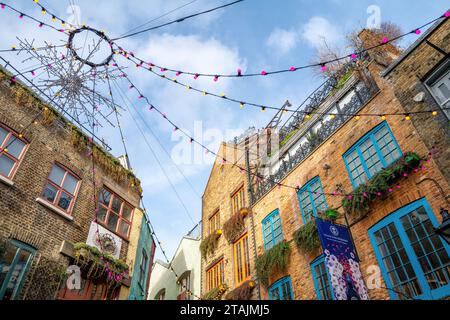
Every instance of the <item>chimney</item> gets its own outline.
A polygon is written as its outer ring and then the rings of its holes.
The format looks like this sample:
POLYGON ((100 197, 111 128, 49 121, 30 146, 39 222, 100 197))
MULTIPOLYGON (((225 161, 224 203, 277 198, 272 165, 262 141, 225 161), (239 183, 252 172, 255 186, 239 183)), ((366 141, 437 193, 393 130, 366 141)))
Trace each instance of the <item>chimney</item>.
MULTIPOLYGON (((389 66, 396 58, 398 58, 401 52, 398 47, 391 43, 386 44, 372 49, 367 52, 369 56, 377 62, 385 67, 389 66)), ((362 41, 363 48, 366 49, 371 48, 380 44, 386 36, 380 32, 368 29, 364 29, 358 34, 358 38, 362 41)))
POLYGON ((121 164, 124 168, 128 170, 132 170, 131 167, 129 159, 127 155, 125 154, 126 155, 122 155, 118 157, 118 159, 121 164))

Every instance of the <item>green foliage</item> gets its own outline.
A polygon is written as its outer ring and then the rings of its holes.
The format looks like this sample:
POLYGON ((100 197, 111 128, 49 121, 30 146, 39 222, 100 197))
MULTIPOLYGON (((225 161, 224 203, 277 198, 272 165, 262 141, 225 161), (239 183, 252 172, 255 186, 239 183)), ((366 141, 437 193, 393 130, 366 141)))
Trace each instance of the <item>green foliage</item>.
POLYGON ((285 272, 287 268, 289 257, 291 249, 288 242, 284 241, 277 244, 263 254, 257 257, 256 262, 256 273, 258 278, 264 286, 268 286, 269 276, 277 272, 285 272))
POLYGON ((284 139, 280 142, 280 147, 283 147, 290 139, 298 130, 299 129, 295 129, 293 130, 286 135, 284 139))
POLYGON ((242 234, 245 229, 245 225, 244 218, 239 212, 234 214, 231 218, 224 223, 223 228, 223 232, 225 237, 229 243, 233 243, 236 239, 236 238, 242 234))
POLYGON ((314 220, 309 220, 306 224, 302 225, 299 229, 294 232, 293 237, 296 244, 299 249, 306 253, 312 253, 316 251, 320 246, 320 241, 317 228, 314 220))
POLYGON ((313 148, 319 145, 320 141, 318 134, 312 131, 310 131, 306 138, 311 147, 312 148, 313 148))
POLYGON ((200 251, 203 258, 206 259, 207 255, 209 254, 213 254, 217 247, 218 243, 218 237, 216 233, 211 233, 210 235, 203 239, 200 245, 200 251))
POLYGON ((123 260, 114 258, 111 254, 101 252, 97 247, 90 246, 85 243, 76 243, 73 245, 74 249, 75 263, 78 265, 85 267, 85 266, 89 266, 88 273, 88 277, 91 276, 100 275, 108 271, 115 275, 119 275, 124 273, 128 271, 129 267, 123 260))
POLYGON ((203 295, 202 300, 220 300, 222 296, 229 287, 225 284, 223 284, 211 290, 203 295))
POLYGON ((337 210, 338 209, 332 208, 328 208, 324 213, 325 217, 328 219, 332 220, 336 220, 338 218, 339 214, 337 210))
POLYGON ((413 152, 406 152, 403 156, 386 168, 380 171, 373 176, 372 179, 358 186, 352 193, 348 195, 342 200, 342 204, 347 213, 357 217, 362 216, 370 210, 370 204, 377 199, 379 194, 386 197, 389 193, 389 189, 396 183, 414 170, 419 167, 421 163, 421 159, 419 155, 413 152))
POLYGON ((255 288, 254 283, 252 280, 248 280, 238 287, 231 291, 225 296, 225 300, 250 300, 252 293, 253 289, 255 288))

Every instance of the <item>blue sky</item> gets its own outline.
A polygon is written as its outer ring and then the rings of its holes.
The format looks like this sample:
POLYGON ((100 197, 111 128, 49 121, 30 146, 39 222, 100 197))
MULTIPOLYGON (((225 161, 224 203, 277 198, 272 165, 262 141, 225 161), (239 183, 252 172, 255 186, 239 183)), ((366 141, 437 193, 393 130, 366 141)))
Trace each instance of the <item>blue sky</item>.
MULTIPOLYGON (((381 9, 381 21, 392 21, 408 31, 442 14, 447 9, 446 1, 393 1, 329 0, 325 1, 299 0, 247 0, 243 2, 205 16, 195 18, 118 42, 123 47, 155 63, 175 68, 208 73, 235 73, 237 68, 252 72, 302 65, 311 62, 324 38, 333 47, 345 48, 345 33, 364 27, 368 18, 367 8, 373 4, 381 9)), ((201 217, 201 198, 211 167, 211 159, 200 150, 192 150, 203 162, 182 161, 174 154, 190 145, 172 132, 172 128, 153 112, 148 112, 136 95, 128 92, 126 83, 121 83, 133 104, 132 108, 141 110, 142 120, 134 113, 157 157, 170 179, 169 183, 129 114, 123 113, 121 121, 123 126, 132 166, 143 184, 145 204, 156 231, 170 257, 180 239, 201 217), (173 184, 183 203, 179 200, 170 184, 173 184), (144 127, 143 120, 151 128, 144 127), (163 145, 170 157, 159 145, 163 145)), ((130 67, 127 72, 144 94, 181 128, 193 133, 195 126, 202 128, 203 134, 197 130, 198 138, 215 151, 222 138, 231 138, 232 133, 227 134, 227 130, 241 131, 251 126, 262 127, 272 118, 273 112, 263 112, 247 107, 241 110, 237 104, 194 93, 136 68, 123 59, 119 59, 119 64, 130 67)), ((221 79, 217 82, 207 79, 179 78, 194 86, 242 100, 280 107, 287 98, 296 107, 322 79, 308 69, 299 72, 255 78, 221 79)), ((141 24, 190 1, 186 0, 118 1, 98 1, 74 0, 80 11, 81 22, 104 30, 113 38, 141 24)), ((56 43, 64 37, 56 32, 37 28, 34 22, 20 21, 12 12, 0 12, 0 48, 5 49, 17 42, 16 36, 36 40, 37 45, 46 40, 56 43)), ((193 3, 151 24, 151 26, 228 2, 223 0, 198 0, 193 3)), ((122 153, 118 130, 104 127, 99 133, 113 148, 112 153, 117 156, 122 153)), ((68 20, 72 12, 68 8, 70 1, 40 1, 47 9, 68 20)), ((31 15, 45 19, 31 0, 15 1, 3 1, 31 15)), ((20 66, 21 59, 9 53, 3 56, 20 66)), ((400 44, 405 46, 415 40, 416 35, 410 35, 400 44)), ((161 258, 161 253, 157 250, 157 257, 161 258)))

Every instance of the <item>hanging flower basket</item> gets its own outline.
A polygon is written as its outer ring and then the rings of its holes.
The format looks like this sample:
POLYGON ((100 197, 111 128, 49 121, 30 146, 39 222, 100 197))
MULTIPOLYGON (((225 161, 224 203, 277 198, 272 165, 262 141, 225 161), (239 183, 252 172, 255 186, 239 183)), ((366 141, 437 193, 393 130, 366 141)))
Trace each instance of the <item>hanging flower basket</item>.
POLYGON ((244 217, 246 217, 249 213, 249 209, 245 207, 240 209, 240 214, 244 217))
POLYGON ((203 295, 202 300, 221 300, 221 299, 223 295, 228 289, 229 288, 228 285, 224 284, 222 284, 217 287, 211 290, 203 295))
POLYGON ((252 296, 253 289, 255 288, 255 282, 252 280, 248 280, 238 287, 231 291, 225 296, 225 300, 250 300, 252 296))
POLYGON ((203 239, 200 245, 200 251, 202 256, 205 260, 207 256, 214 253, 217 247, 219 238, 221 234, 221 231, 219 236, 216 230, 216 232, 212 233, 203 239))

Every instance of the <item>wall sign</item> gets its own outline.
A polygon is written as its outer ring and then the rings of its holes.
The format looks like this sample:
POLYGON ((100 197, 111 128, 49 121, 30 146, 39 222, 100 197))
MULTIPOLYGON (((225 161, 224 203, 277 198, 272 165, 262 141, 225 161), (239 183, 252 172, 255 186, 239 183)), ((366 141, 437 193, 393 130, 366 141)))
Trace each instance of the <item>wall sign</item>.
POLYGON ((97 247, 100 251, 111 254, 114 258, 119 259, 120 252, 123 240, 119 237, 113 233, 102 226, 98 224, 93 221, 91 224, 88 236, 86 243, 91 246, 97 247))
POLYGON ((368 300, 368 294, 367 289, 360 271, 359 262, 351 237, 349 230, 346 226, 335 224, 331 222, 316 218, 316 223, 325 258, 325 263, 330 279, 335 299, 338 300, 368 300))

